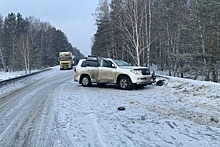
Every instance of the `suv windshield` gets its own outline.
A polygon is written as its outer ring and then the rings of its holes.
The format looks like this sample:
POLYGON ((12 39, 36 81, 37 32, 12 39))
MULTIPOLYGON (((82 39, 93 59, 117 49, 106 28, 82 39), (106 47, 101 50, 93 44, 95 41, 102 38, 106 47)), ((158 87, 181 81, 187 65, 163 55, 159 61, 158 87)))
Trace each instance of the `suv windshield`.
POLYGON ((114 60, 115 63, 119 66, 132 66, 130 64, 124 61, 120 60, 114 60))
POLYGON ((65 61, 72 60, 72 57, 59 57, 60 62, 61 61, 65 61))

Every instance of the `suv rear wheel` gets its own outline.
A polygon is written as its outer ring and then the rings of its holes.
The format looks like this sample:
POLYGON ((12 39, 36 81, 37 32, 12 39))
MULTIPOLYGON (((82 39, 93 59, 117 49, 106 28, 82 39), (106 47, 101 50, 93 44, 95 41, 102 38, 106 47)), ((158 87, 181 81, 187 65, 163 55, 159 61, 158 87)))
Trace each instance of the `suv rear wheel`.
POLYGON ((132 89, 132 84, 129 78, 125 76, 121 76, 119 80, 119 87, 124 90, 128 90, 132 89))
POLYGON ((82 82, 81 80, 82 86, 87 87, 91 86, 91 80, 89 76, 87 75, 83 75, 82 78, 82 82))

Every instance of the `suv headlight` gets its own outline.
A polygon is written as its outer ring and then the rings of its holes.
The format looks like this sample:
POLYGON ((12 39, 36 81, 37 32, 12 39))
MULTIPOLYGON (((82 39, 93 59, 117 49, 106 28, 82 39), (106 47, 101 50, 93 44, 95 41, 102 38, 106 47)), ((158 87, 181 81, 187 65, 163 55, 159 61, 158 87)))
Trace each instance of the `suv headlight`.
POLYGON ((151 75, 152 75, 153 80, 157 79, 156 78, 156 75, 154 70, 151 75))
POLYGON ((152 73, 152 76, 156 76, 156 74, 154 70, 152 73))
POLYGON ((140 75, 142 74, 141 70, 131 70, 132 73, 140 75))

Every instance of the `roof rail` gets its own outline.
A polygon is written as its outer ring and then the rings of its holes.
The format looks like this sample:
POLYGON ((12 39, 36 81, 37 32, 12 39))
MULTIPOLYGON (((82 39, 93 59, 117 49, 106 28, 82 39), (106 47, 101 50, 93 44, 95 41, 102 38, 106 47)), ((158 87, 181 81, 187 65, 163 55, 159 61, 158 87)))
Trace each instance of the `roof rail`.
POLYGON ((89 56, 85 58, 88 60, 98 60, 97 56, 93 55, 87 55, 89 56))
POLYGON ((95 55, 88 55, 88 57, 98 57, 95 55))

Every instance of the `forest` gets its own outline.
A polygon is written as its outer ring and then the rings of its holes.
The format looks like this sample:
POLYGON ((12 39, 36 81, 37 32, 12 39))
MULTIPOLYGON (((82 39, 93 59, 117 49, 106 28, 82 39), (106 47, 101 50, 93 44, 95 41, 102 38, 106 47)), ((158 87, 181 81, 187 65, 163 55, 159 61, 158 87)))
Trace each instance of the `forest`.
POLYGON ((38 19, 37 19, 32 16, 23 18, 21 13, 13 14, 15 13, 9 13, 3 20, 3 16, 0 15, 0 71, 7 71, 11 72, 24 70, 26 74, 32 71, 31 70, 44 68, 56 65, 58 65, 58 56, 60 51, 70 51, 79 59, 84 57, 77 48, 72 46, 64 32, 61 30, 57 29, 48 22, 42 22, 38 19))
POLYGON ((101 0, 95 12, 97 30, 93 37, 92 54, 94 55, 108 57, 116 59, 121 59, 135 65, 151 66, 152 64, 157 65, 158 69, 168 71, 170 76, 185 77, 190 76, 190 78, 216 82, 220 81, 219 71, 220 59, 220 0, 110 0, 101 0))

